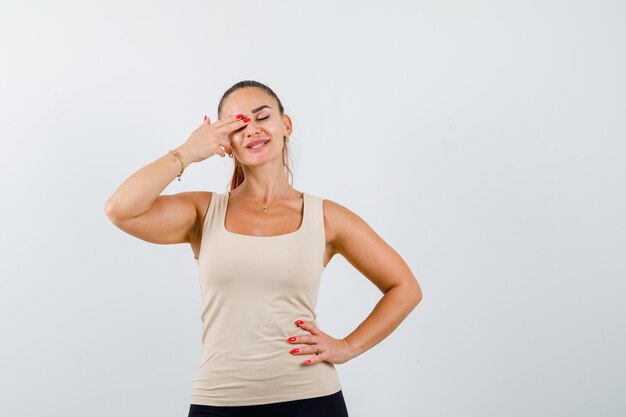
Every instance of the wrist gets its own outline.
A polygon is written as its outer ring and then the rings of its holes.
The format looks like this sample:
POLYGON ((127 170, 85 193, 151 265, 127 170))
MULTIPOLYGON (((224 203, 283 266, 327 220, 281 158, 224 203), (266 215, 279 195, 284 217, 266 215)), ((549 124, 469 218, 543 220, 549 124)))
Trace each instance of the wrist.
POLYGON ((180 156, 182 158, 183 164, 182 166, 183 170, 187 168, 193 161, 188 151, 183 145, 177 147, 172 149, 172 152, 177 152, 180 156))
POLYGON ((348 339, 348 337, 343 338, 343 339, 347 345, 350 358, 351 359, 355 358, 356 356, 360 355, 361 352, 359 348, 348 339))
POLYGON ((168 150, 168 154, 171 156, 173 161, 176 162, 179 171, 177 176, 176 177, 179 182, 181 178, 181 177, 185 170, 186 166, 188 166, 188 162, 184 160, 186 159, 185 158, 178 148, 174 148, 176 149, 172 149, 168 150))

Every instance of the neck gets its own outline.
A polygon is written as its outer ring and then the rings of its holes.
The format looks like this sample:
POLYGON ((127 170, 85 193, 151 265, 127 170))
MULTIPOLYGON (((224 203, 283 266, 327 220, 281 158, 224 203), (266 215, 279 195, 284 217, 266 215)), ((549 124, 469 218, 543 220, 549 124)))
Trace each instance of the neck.
POLYGON ((238 194, 243 195, 247 195, 252 197, 262 204, 266 204, 290 194, 293 188, 288 182, 286 176, 283 174, 276 176, 269 177, 245 173, 245 180, 236 189, 238 194))

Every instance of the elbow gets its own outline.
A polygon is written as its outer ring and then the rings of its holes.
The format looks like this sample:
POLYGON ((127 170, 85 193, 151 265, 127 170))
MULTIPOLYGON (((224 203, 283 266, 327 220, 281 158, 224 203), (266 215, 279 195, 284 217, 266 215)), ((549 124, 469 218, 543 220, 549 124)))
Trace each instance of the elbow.
POLYGON ((420 290, 416 297, 415 305, 417 306, 422 300, 423 298, 423 294, 420 290))
POLYGON ((412 295, 412 299, 415 306, 416 306, 422 301, 423 297, 423 293, 419 285, 416 283, 414 287, 411 291, 412 295))
POLYGON ((404 301, 408 304, 412 305, 413 308, 419 304, 423 298, 423 294, 419 286, 415 280, 414 283, 408 284, 404 284, 392 287, 395 291, 398 291, 404 301))
POLYGON ((105 203, 104 208, 104 212, 107 217, 111 222, 116 223, 118 216, 113 205, 110 198, 105 203))

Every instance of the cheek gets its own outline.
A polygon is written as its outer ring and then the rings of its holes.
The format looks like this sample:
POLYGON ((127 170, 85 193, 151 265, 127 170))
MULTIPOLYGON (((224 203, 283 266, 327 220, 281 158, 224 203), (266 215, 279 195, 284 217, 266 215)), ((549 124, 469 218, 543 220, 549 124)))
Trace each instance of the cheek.
POLYGON ((236 132, 230 134, 229 139, 233 145, 240 146, 242 145, 244 141, 244 137, 242 133, 238 132, 236 132))
POLYGON ((271 124, 266 127, 267 130, 273 138, 279 137, 281 134, 281 126, 277 124, 271 124))

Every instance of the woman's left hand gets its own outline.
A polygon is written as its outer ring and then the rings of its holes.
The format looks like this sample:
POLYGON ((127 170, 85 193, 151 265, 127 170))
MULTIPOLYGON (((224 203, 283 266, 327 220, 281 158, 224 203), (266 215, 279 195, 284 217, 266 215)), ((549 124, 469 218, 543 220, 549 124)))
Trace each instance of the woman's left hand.
POLYGON ((351 345, 344 339, 337 339, 330 336, 319 329, 314 323, 299 320, 295 322, 299 327, 310 332, 312 334, 289 337, 288 342, 292 344, 307 344, 304 346, 292 349, 290 353, 294 355, 306 355, 315 354, 318 347, 320 353, 308 359, 303 364, 310 365, 325 361, 335 364, 341 364, 347 362, 355 356, 351 345))

